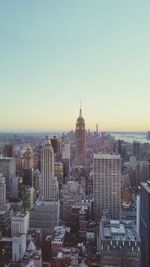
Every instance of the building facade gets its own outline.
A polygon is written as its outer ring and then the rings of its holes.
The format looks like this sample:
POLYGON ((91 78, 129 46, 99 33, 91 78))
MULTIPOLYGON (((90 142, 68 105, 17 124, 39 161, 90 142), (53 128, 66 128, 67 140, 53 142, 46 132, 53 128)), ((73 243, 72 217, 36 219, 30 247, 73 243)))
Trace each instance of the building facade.
POLYGON ((93 207, 94 217, 96 220, 100 218, 104 215, 105 215, 112 219, 118 219, 119 217, 120 210, 121 204, 121 160, 120 155, 112 154, 104 154, 98 153, 100 154, 94 154, 93 159, 94 170, 93 187, 93 191, 94 203, 93 207))
POLYGON ((0 174, 0 205, 5 205, 6 203, 6 187, 5 176, 4 178, 1 172, 0 174))
POLYGON ((33 173, 34 161, 34 157, 33 152, 31 148, 32 147, 28 147, 24 154, 24 161, 23 176, 23 181, 24 185, 31 186, 32 188, 33 184, 33 173))
POLYGON ((11 219, 11 236, 13 237, 18 235, 19 234, 23 234, 27 235, 29 227, 29 212, 27 211, 24 213, 20 212, 16 212, 15 216, 12 216, 11 219))
POLYGON ((136 229, 134 223, 130 221, 108 220, 104 220, 102 219, 100 223, 99 229, 98 244, 98 250, 101 256, 100 265, 102 267, 125 267, 129 266, 136 267, 141 267, 139 266, 145 267, 145 265, 141 265, 141 258, 140 239, 136 231, 136 229))
POLYGON ((140 202, 140 228, 141 246, 141 254, 142 266, 146 267, 150 266, 150 181, 146 181, 148 182, 143 182, 141 183, 140 202))
POLYGON ((41 151, 41 175, 42 179, 43 191, 42 196, 44 200, 50 200, 54 199, 54 200, 58 199, 58 184, 57 180, 54 176, 54 154, 50 139, 49 138, 47 144, 43 145, 41 151))
POLYGON ((85 161, 85 145, 86 147, 85 139, 86 135, 85 126, 85 122, 83 117, 82 116, 82 111, 80 107, 80 109, 79 116, 76 123, 75 140, 75 164, 81 166, 79 165, 84 165, 85 161))

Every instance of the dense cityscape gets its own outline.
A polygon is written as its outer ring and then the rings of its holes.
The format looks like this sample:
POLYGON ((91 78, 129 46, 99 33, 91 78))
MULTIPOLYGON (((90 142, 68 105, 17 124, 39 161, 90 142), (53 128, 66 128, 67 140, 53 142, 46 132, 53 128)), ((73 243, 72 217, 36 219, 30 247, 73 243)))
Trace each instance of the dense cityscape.
POLYGON ((132 142, 114 138, 113 134, 102 131, 96 124, 95 131, 87 130, 81 107, 80 108, 74 130, 67 132, 52 133, 46 132, 22 133, 0 133, 0 266, 31 267, 83 267, 89 266, 104 267, 150 267, 150 239, 149 235, 150 221, 150 142, 149 144, 150 135, 148 131, 147 141, 143 143, 136 140, 132 142))

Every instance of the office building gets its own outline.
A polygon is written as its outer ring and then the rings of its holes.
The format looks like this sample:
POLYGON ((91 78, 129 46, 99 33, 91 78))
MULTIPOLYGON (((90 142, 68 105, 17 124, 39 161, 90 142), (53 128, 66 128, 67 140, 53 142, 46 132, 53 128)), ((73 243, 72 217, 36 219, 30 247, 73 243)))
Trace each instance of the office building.
POLYGON ((58 253, 61 249, 63 247, 65 238, 65 234, 66 230, 64 226, 57 226, 54 228, 53 235, 51 244, 52 250, 52 257, 56 257, 58 253))
POLYGON ((142 267, 146 267, 150 266, 150 181, 148 180, 147 182, 143 182, 141 183, 140 198, 140 228, 141 246, 141 259, 142 267))
POLYGON ((12 257, 12 239, 9 237, 2 237, 1 235, 0 242, 0 266, 2 267, 7 265, 5 265, 6 263, 7 262, 11 261, 12 257))
POLYGON ((44 145, 42 146, 41 153, 41 175, 43 188, 43 192, 42 195, 44 200, 50 200, 54 199, 54 200, 58 199, 58 183, 56 177, 54 177, 54 154, 50 139, 48 139, 48 142, 44 145))
POLYGON ((2 236, 9 236, 10 234, 11 221, 10 214, 9 210, 7 208, 3 207, 4 208, 0 208, 0 232, 2 236))
POLYGON ((85 163, 86 148, 85 137, 86 137, 85 124, 84 118, 82 116, 82 111, 80 107, 79 116, 76 123, 75 140, 75 165, 80 166, 84 165, 85 163))
MULTIPOLYGON (((113 266, 120 267, 134 266, 139 267, 141 266, 141 260, 140 239, 136 231, 136 229, 134 223, 130 221, 107 220, 102 219, 100 223, 99 230, 99 234, 97 240, 98 247, 98 251, 101 255, 100 260, 100 266, 103 267, 107 266, 109 267, 113 266)), ((142 265, 142 267, 147 267, 144 265, 142 265)))
POLYGON ((93 158, 94 170, 93 185, 94 211, 94 219, 99 220, 103 215, 107 216, 112 219, 118 219, 119 217, 121 202, 121 160, 120 155, 112 154, 104 154, 98 153, 100 154, 94 154, 93 158))
POLYGON ((25 213, 17 211, 15 215, 11 217, 11 236, 13 237, 18 235, 19 234, 23 234, 27 235, 29 227, 29 213, 27 210, 25 213))
POLYGON ((22 235, 14 236, 12 239, 12 260, 15 261, 21 261, 26 251, 26 235, 24 234, 20 234, 22 235))
POLYGON ((34 161, 34 157, 33 152, 31 147, 28 147, 24 154, 23 175, 23 184, 29 186, 31 186, 32 188, 33 184, 33 173, 34 161))
POLYGON ((8 194, 9 196, 10 188, 10 178, 15 177, 16 175, 16 163, 14 158, 2 157, 0 157, 0 174, 1 172, 6 179, 6 191, 8 194))
POLYGON ((22 193, 23 207, 25 210, 29 210, 33 207, 34 197, 34 188, 29 186, 23 186, 22 189, 22 193))
POLYGON ((53 201, 47 200, 49 201, 43 200, 37 200, 33 207, 33 208, 30 212, 30 228, 41 229, 42 233, 45 235, 46 235, 53 232, 54 227, 59 225, 59 219, 60 205, 59 200, 51 200, 53 201))
POLYGON ((6 185, 5 178, 1 172, 0 175, 0 205, 5 205, 6 203, 6 185))

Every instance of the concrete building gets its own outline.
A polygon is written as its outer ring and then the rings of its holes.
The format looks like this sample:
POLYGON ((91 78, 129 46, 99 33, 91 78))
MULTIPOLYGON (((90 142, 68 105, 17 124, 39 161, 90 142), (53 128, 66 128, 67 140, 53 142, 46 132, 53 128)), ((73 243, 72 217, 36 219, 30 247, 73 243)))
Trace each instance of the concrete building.
POLYGON ((5 144, 4 146, 3 153, 4 157, 13 157, 13 145, 11 144, 5 144))
POLYGON ((24 154, 23 170, 23 184, 29 186, 33 187, 33 173, 34 161, 34 157, 33 152, 31 147, 28 147, 24 154))
POLYGON ((12 239, 12 260, 15 261, 21 261, 26 251, 26 235, 24 234, 20 234, 22 235, 14 236, 12 239))
MULTIPOLYGON (((101 260, 100 265, 102 267, 106 266, 111 267, 113 266, 118 267, 122 267, 133 266, 140 267, 141 265, 141 258, 140 239, 136 231, 136 229, 134 223, 130 221, 107 220, 102 219, 100 223, 99 229, 98 244, 98 252, 99 252, 101 256, 101 260)), ((142 265, 142 267, 145 267, 145 265, 142 265)))
POLYGON ((77 248, 62 248, 60 252, 58 252, 57 256, 54 260, 54 264, 56 264, 53 266, 59 267, 64 266, 77 267, 82 266, 79 263, 78 259, 79 257, 79 249, 77 248))
POLYGON ((2 157, 0 157, 0 173, 4 173, 3 174, 6 179, 6 191, 8 194, 9 196, 10 189, 9 182, 11 177, 15 177, 16 175, 16 162, 14 158, 2 157))
POLYGON ((62 155, 62 159, 66 159, 70 160, 70 143, 69 139, 65 139, 63 140, 62 155))
POLYGON ((56 178, 57 176, 58 186, 59 184, 59 189, 62 189, 63 180, 64 176, 64 167, 63 162, 59 161, 60 162, 55 162, 54 165, 54 173, 56 178))
POLYGON ((93 208, 94 216, 95 220, 99 220, 103 215, 106 215, 110 217, 108 218, 114 219, 118 219, 119 217, 120 210, 121 204, 121 160, 120 155, 112 154, 104 154, 98 153, 100 154, 94 154, 93 159, 94 169, 93 186, 94 210, 93 208))
POLYGON ((18 235, 19 234, 23 234, 27 235, 29 227, 29 212, 27 211, 24 213, 20 212, 16 212, 15 216, 12 216, 11 219, 11 236, 13 237, 18 235))
POLYGON ((142 267, 146 267, 150 266, 150 181, 148 180, 147 182, 143 182, 141 183, 140 198, 140 228, 141 246, 141 259, 142 267))
POLYGON ((41 151, 41 173, 43 188, 43 199, 46 200, 52 199, 57 200, 58 198, 58 184, 57 180, 54 176, 54 154, 53 149, 51 143, 49 138, 47 144, 43 145, 41 151))
POLYGON ((12 239, 9 237, 1 237, 0 240, 0 266, 5 266, 6 262, 7 262, 11 261, 12 257, 12 239))
POLYGON ((85 163, 86 146, 85 139, 86 135, 85 126, 85 122, 83 117, 82 116, 82 111, 80 107, 79 116, 76 123, 75 140, 75 165, 80 166, 84 165, 85 163))
POLYGON ((34 205, 33 209, 30 212, 30 227, 33 228, 40 228, 43 234, 53 233, 52 232, 54 228, 54 227, 59 225, 59 219, 60 205, 59 200, 53 201, 55 200, 49 201, 43 200, 38 200, 34 205))
POLYGON ((6 185, 5 178, 1 172, 0 175, 0 205, 5 205, 6 203, 6 185))
POLYGON ((69 176, 70 168, 70 159, 71 155, 70 148, 70 143, 69 139, 64 139, 63 141, 62 154, 62 158, 64 166, 64 184, 69 176))
POLYGON ((10 217, 10 213, 8 209, 4 207, 2 208, 0 208, 0 231, 3 237, 4 236, 9 236, 10 234, 11 221, 10 217))
POLYGON ((22 194, 23 206, 25 210, 29 210, 33 207, 34 197, 34 188, 29 186, 23 186, 22 189, 22 194))
POLYGON ((9 181, 10 187, 9 185, 10 189, 10 197, 16 199, 18 198, 19 188, 18 184, 19 186, 19 177, 15 176, 16 177, 11 177, 9 181))
POLYGON ((51 243, 52 253, 52 257, 56 257, 58 253, 62 248, 64 243, 65 235, 65 231, 66 233, 65 227, 61 226, 57 226, 54 228, 52 241, 51 243))
POLYGON ((26 264, 23 266, 30 267, 42 267, 42 254, 41 249, 38 249, 35 244, 34 241, 34 239, 31 239, 27 245, 27 249, 22 260, 22 264, 26 264))
POLYGON ((61 209, 60 207, 60 213, 62 221, 67 222, 71 221, 70 220, 70 215, 71 209, 74 204, 78 204, 81 203, 83 197, 83 193, 80 183, 76 181, 68 181, 66 185, 63 185, 60 202, 61 209))
POLYGON ((42 189, 41 196, 42 194, 42 199, 40 199, 35 203, 33 208, 30 212, 30 226, 33 228, 39 228, 41 229, 43 234, 51 233, 53 230, 53 228, 59 224, 59 216, 60 208, 58 184, 57 178, 54 175, 54 154, 50 139, 48 139, 48 142, 44 145, 42 146, 41 151, 41 171, 42 185, 42 189))

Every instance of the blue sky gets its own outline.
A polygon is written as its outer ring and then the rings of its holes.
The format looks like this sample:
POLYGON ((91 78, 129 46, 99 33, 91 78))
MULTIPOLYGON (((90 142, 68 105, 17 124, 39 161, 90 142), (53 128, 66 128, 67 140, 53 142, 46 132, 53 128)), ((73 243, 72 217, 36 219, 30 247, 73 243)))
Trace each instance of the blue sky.
POLYGON ((150 130, 150 111, 149 107, 150 95, 150 0, 125 0, 43 0, 0 0, 0 93, 1 97, 0 130, 47 130, 51 129, 62 130, 74 130, 81 99, 82 103, 83 115, 88 129, 94 129, 97 122, 101 130, 150 130))

